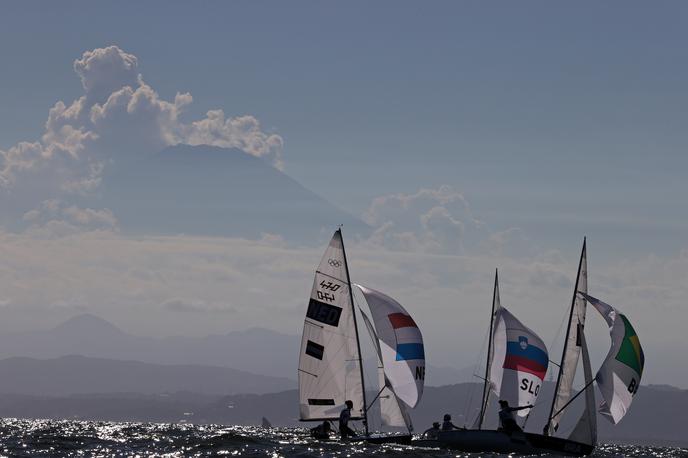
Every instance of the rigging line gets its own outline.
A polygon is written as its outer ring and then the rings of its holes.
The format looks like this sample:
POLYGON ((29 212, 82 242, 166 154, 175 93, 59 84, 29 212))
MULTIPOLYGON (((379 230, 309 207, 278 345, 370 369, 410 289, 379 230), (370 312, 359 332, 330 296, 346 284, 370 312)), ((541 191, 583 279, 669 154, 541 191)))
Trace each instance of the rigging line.
POLYGON ((596 379, 593 379, 589 382, 577 393, 561 408, 554 414, 550 417, 548 421, 549 421, 553 418, 559 414, 578 397, 578 396, 586 391, 588 387, 590 387, 595 380, 596 379))
POLYGON ((381 389, 380 389, 376 396, 373 399, 370 403, 365 410, 367 412, 374 404, 379 398, 380 396, 387 386, 386 385, 381 389))

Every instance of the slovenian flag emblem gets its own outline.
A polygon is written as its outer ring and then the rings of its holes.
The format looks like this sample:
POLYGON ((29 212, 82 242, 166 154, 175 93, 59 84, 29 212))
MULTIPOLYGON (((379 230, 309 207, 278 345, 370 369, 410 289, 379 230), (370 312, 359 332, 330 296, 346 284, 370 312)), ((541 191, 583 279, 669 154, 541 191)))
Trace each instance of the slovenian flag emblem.
POLYGON ((392 313, 387 316, 394 330, 396 341, 396 361, 409 360, 424 360, 424 348, 420 331, 411 316, 403 313, 392 313))
POLYGON ((544 380, 549 362, 547 353, 534 345, 529 344, 527 336, 518 336, 518 341, 507 341, 506 356, 503 368, 530 373, 538 377, 539 379, 544 380))

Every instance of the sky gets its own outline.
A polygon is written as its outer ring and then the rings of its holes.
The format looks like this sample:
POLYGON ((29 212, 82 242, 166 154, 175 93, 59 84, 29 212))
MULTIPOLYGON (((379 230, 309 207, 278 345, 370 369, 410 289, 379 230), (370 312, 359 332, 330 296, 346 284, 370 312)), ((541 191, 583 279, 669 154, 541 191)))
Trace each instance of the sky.
MULTIPOLYGON (((353 279, 363 278, 415 310, 438 365, 471 365, 484 338, 494 267, 503 268, 503 303, 553 342, 570 297, 583 235, 589 240, 590 292, 628 312, 647 350, 648 381, 681 384, 688 374, 682 335, 688 279, 688 168, 687 7, 683 2, 516 2, 347 2, 205 2, 201 4, 153 1, 141 3, 16 1, 0 5, 0 191, 4 207, 20 206, 24 228, 14 228, 6 211, 0 246, 0 332, 48 327, 75 313, 93 311, 131 332, 150 335, 201 334, 262 326, 297 335, 312 275, 324 245, 298 246, 274 233, 248 240, 231 236, 126 234, 111 209, 79 205, 77 197, 103 190, 102 174, 127 151, 151 151, 179 142, 234 147, 264 159, 338 207, 368 222, 375 231, 369 238, 352 240, 350 254, 353 279)), ((598 322, 596 341, 603 347, 606 329, 598 322)))

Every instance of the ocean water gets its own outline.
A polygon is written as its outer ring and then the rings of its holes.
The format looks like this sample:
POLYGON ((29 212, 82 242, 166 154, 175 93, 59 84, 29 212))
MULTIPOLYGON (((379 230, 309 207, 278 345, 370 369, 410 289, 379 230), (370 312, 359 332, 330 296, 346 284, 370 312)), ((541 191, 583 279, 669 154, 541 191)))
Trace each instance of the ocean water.
MULTIPOLYGON (((336 442, 321 443, 310 439, 305 428, 267 428, 239 426, 111 422, 0 419, 0 455, 23 457, 50 457, 55 456, 78 457, 195 457, 218 456, 267 457, 364 457, 368 456, 393 457, 474 457, 485 456, 496 457, 500 455, 455 454, 447 451, 408 446, 384 445, 343 444, 336 442)), ((660 447, 601 445, 592 456, 599 457, 688 457, 688 449, 660 447)))

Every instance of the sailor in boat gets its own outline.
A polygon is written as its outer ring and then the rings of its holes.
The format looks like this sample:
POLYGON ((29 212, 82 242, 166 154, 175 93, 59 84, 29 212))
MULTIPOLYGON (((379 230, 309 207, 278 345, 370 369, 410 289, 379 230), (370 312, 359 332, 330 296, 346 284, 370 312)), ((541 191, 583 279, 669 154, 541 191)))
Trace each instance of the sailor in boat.
POLYGON ((438 422, 433 422, 433 423, 432 427, 423 432, 422 436, 424 439, 428 439, 433 440, 437 439, 439 434, 440 428, 440 423, 438 422))
POLYGON ((447 431, 456 430, 460 429, 460 428, 454 425, 451 420, 451 415, 449 414, 445 414, 443 418, 442 428, 442 431, 447 431))
POLYGON ((321 440, 325 440, 329 439, 330 433, 332 429, 329 421, 324 421, 323 423, 315 427, 310 429, 310 434, 313 438, 321 440))
POLYGON ((530 405, 518 407, 510 407, 508 401, 504 400, 500 400, 499 403, 500 406, 499 417, 501 428, 502 431, 510 435, 514 432, 521 432, 522 430, 518 425, 515 420, 512 412, 533 407, 533 405, 530 405))
POLYGON ((340 435, 342 439, 346 439, 348 437, 353 437, 357 434, 348 426, 351 416, 351 411, 353 408, 353 403, 350 399, 345 402, 346 408, 341 411, 339 418, 339 429, 340 435))

